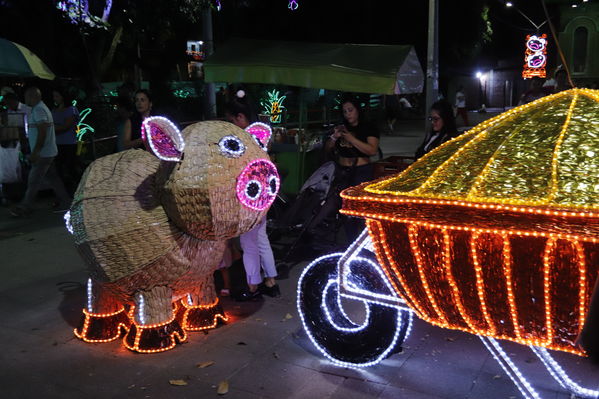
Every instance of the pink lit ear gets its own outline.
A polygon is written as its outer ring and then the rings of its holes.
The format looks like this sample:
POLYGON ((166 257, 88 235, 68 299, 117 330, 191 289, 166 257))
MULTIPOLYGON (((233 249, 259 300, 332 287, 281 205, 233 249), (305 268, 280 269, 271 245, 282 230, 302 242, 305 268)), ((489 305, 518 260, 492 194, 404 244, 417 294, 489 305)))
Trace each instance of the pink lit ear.
POLYGON ((166 161, 180 161, 182 156, 185 145, 183 138, 179 130, 171 121, 163 117, 157 116, 155 117, 149 117, 144 120, 142 124, 142 138, 146 144, 157 157, 166 161))
POLYGON ((266 124, 260 122, 256 122, 245 128, 245 131, 249 133, 257 139, 261 144, 264 149, 266 147, 270 139, 272 132, 271 128, 266 124))

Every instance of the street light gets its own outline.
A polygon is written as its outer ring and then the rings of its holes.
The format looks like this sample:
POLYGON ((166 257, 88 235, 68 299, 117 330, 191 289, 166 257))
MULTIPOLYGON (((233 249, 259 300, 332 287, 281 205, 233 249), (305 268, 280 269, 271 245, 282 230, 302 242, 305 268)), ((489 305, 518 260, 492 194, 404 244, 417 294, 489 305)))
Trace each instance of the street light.
POLYGON ((506 8, 513 8, 519 13, 529 22, 534 26, 537 31, 548 21, 546 20, 540 24, 537 24, 531 20, 528 16, 517 7, 515 6, 513 2, 509 1, 505 2, 505 4, 506 8))

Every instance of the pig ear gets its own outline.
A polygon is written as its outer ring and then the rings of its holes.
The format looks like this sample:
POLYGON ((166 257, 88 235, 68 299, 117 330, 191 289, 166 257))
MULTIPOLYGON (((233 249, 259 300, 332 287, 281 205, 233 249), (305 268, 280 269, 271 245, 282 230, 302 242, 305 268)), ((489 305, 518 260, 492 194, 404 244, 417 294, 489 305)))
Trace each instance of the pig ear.
POLYGON ((163 117, 157 116, 155 117, 149 117, 144 120, 142 124, 142 137, 144 141, 150 148, 153 153, 159 158, 166 161, 180 161, 182 156, 185 145, 183 138, 179 130, 171 121, 163 117))
POLYGON ((265 149, 270 139, 272 132, 271 128, 266 124, 260 122, 256 122, 245 128, 245 131, 251 134, 258 142, 261 147, 265 149))

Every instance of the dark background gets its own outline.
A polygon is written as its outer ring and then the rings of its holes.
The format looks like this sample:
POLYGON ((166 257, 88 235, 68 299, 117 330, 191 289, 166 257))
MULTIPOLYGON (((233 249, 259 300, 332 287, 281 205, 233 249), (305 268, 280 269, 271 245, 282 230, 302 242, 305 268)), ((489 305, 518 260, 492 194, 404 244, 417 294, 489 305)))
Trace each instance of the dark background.
MULTIPOLYGON (((54 0, 0 0, 0 36, 24 45, 40 56, 58 76, 89 79, 98 74, 98 66, 104 58, 116 27, 123 26, 123 33, 109 68, 100 74, 99 80, 119 80, 136 62, 151 74, 153 79, 172 78, 174 64, 185 62, 185 47, 187 39, 202 39, 200 8, 202 2, 185 0, 114 0, 109 22, 111 26, 106 30, 86 28, 69 23, 68 19, 56 8, 54 0), (137 57, 137 43, 140 47, 141 59, 137 57)), ((223 10, 213 12, 215 48, 232 36, 280 40, 358 43, 414 44, 424 67, 427 39, 428 0, 405 1, 361 0, 299 0, 299 10, 288 11, 287 0, 222 0, 223 10)), ((439 14, 439 50, 441 75, 470 74, 481 68, 494 66, 501 59, 522 59, 525 34, 535 33, 534 27, 513 9, 506 8, 503 1, 459 0, 441 0, 439 14), (483 20, 482 12, 488 6, 488 21, 483 20), (484 41, 484 32, 491 35, 484 41)), ((545 19, 539 0, 513 1, 521 10, 538 23, 545 19)), ((98 16, 104 4, 103 0, 88 0, 98 16)))

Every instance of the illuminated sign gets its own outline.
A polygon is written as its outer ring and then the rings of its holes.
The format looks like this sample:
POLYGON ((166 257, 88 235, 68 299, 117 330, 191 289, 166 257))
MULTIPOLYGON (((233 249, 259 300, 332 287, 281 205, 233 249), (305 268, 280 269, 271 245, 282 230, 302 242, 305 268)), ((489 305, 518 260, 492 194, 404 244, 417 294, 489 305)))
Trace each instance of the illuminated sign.
POLYGON ((547 50, 547 37, 545 33, 539 36, 535 35, 527 35, 525 55, 525 62, 523 67, 522 78, 527 79, 535 77, 546 78, 547 50))

